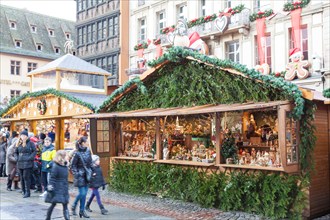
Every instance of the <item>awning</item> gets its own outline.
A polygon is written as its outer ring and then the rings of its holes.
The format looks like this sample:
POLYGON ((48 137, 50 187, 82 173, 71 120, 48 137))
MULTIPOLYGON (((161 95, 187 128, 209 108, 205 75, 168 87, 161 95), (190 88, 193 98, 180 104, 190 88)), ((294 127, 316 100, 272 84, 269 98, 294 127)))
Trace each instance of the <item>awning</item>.
POLYGON ((191 107, 183 107, 167 108, 145 109, 136 110, 123 112, 117 112, 94 114, 78 116, 72 118, 116 118, 139 117, 148 117, 167 116, 188 115, 203 114, 208 113, 223 112, 244 110, 248 110, 261 109, 275 107, 281 105, 286 105, 291 103, 288 101, 275 101, 271 102, 266 102, 252 103, 252 102, 240 104, 231 104, 211 105, 207 105, 191 107))

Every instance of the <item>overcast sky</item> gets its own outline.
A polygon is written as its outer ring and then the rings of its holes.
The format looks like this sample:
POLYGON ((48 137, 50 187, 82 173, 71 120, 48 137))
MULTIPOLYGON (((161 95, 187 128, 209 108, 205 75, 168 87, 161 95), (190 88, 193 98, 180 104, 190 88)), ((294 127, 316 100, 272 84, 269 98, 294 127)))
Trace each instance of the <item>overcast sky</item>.
POLYGON ((31 11, 51 16, 65 19, 73 21, 76 21, 76 2, 73 0, 0 0, 0 4, 6 5, 18 8, 24 8, 30 11, 31 11))

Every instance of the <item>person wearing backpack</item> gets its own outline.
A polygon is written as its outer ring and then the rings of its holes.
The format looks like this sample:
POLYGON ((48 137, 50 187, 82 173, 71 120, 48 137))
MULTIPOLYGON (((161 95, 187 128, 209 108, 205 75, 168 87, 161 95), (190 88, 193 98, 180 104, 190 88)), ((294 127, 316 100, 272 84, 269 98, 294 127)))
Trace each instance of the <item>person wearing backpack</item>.
POLYGON ((20 173, 23 198, 26 198, 30 197, 30 191, 31 179, 32 171, 34 163, 34 159, 36 154, 36 149, 34 145, 30 140, 28 137, 28 132, 24 129, 20 134, 20 138, 22 139, 22 143, 16 148, 15 153, 17 160, 17 169, 18 167, 20 173))
POLYGON ((87 137, 81 137, 76 143, 76 150, 71 161, 71 171, 73 175, 74 179, 74 187, 78 187, 79 193, 75 199, 71 209, 73 215, 77 215, 76 212, 76 208, 79 201, 80 203, 79 216, 85 218, 89 218, 89 217, 85 211, 85 205, 88 188, 87 174, 86 169, 92 169, 92 160, 91 153, 88 147, 87 137))
POLYGON ((90 183, 89 182, 89 186, 92 190, 92 192, 91 196, 86 205, 86 210, 90 212, 92 212, 92 209, 91 211, 90 206, 95 196, 97 201, 97 202, 101 211, 101 214, 106 215, 108 212, 109 211, 105 209, 101 201, 101 199, 100 194, 98 190, 101 186, 104 191, 105 187, 106 183, 105 183, 104 179, 100 165, 100 161, 99 156, 95 155, 92 155, 93 168, 93 177, 90 183))
POLYGON ((57 203, 61 203, 63 206, 63 215, 65 220, 69 220, 70 219, 68 207, 69 199, 69 186, 68 181, 67 152, 64 150, 59 150, 56 154, 53 160, 54 162, 50 174, 49 185, 48 183, 47 190, 48 192, 44 202, 48 203, 52 203, 51 204, 47 211, 46 220, 50 220, 53 210, 57 203))
POLYGON ((44 145, 42 149, 41 158, 41 176, 42 184, 44 189, 44 193, 40 195, 41 197, 46 195, 45 194, 47 193, 46 188, 47 190, 48 180, 48 176, 51 170, 52 163, 54 156, 55 158, 56 152, 55 148, 52 144, 52 140, 50 137, 46 137, 44 140, 44 145))

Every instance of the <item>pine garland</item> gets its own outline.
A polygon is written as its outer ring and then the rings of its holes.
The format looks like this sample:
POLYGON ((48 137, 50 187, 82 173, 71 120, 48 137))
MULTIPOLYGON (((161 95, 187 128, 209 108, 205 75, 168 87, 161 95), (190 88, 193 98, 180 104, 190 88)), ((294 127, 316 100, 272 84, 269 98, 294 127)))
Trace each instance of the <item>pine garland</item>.
POLYGON ((292 11, 296 9, 303 8, 307 6, 309 4, 310 0, 301 0, 303 1, 290 2, 285 3, 283 7, 283 11, 292 11))
POLYGON ((148 43, 147 42, 144 42, 140 43, 134 46, 134 50, 136 51, 140 49, 144 49, 148 48, 148 43))
POLYGON ((256 13, 254 13, 250 15, 250 21, 253 22, 257 19, 259 19, 264 17, 268 17, 274 14, 272 9, 268 9, 270 10, 263 11, 265 12, 259 11, 256 13))
POLYGON ((262 75, 257 71, 253 69, 249 69, 244 65, 227 60, 221 60, 216 58, 212 58, 191 50, 187 50, 180 47, 172 47, 161 57, 155 60, 148 62, 148 66, 156 66, 161 63, 167 60, 169 61, 178 63, 184 58, 190 56, 200 61, 214 65, 215 67, 230 68, 238 71, 253 80, 262 80, 267 88, 273 88, 281 90, 286 96, 291 97, 294 101, 296 106, 293 110, 293 115, 296 120, 300 119, 303 113, 304 105, 304 99, 302 98, 302 94, 298 87, 294 84, 286 81, 282 78, 274 77, 270 75, 262 75))
POLYGON ((14 99, 11 99, 8 106, 2 110, 0 112, 0 117, 1 117, 12 108, 18 104, 20 102, 26 98, 34 98, 47 95, 50 94, 67 99, 75 103, 86 107, 93 111, 95 111, 96 107, 92 105, 74 97, 66 94, 55 89, 51 88, 49 89, 43 90, 35 92, 29 93, 25 93, 22 95, 14 99))
POLYGON ((329 89, 325 89, 323 92, 323 96, 327 98, 330 98, 330 87, 329 89))

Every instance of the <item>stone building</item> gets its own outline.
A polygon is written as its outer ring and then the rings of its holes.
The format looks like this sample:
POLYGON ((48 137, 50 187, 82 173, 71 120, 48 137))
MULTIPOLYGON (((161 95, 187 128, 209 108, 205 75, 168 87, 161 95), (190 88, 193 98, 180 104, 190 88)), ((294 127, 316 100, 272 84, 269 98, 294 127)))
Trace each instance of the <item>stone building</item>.
POLYGON ((115 87, 121 84, 127 80, 127 76, 124 74, 124 70, 128 65, 128 24, 129 26, 128 18, 129 16, 128 11, 129 1, 109 0, 77 0, 77 21, 76 25, 77 39, 77 55, 81 58, 111 73, 111 75, 108 79, 109 92, 112 91, 111 87, 115 87))
MULTIPOLYGON (((200 25, 196 25, 188 29, 188 34, 197 31, 202 39, 209 47, 210 54, 222 59, 228 59, 245 65, 250 68, 254 68, 258 64, 258 54, 256 21, 250 21, 249 16, 256 12, 260 11, 264 12, 272 8, 274 13, 266 18, 265 24, 264 53, 265 59, 270 68, 270 72, 280 72, 285 70, 286 66, 289 62, 289 51, 293 48, 292 35, 292 26, 290 12, 282 10, 286 2, 292 3, 295 1, 279 0, 240 0, 208 1, 204 0, 188 1, 181 0, 173 1, 168 0, 156 1, 148 1, 141 0, 137 1, 130 1, 130 22, 137 24, 130 27, 130 66, 127 73, 140 73, 138 63, 141 58, 136 50, 134 50, 134 46, 145 42, 150 44, 144 50, 143 58, 147 61, 154 59, 156 55, 156 47, 151 43, 155 39, 159 39, 164 50, 170 46, 169 39, 166 33, 162 33, 162 30, 174 28, 179 18, 186 19, 188 23, 200 18, 209 19, 208 15, 214 15, 218 16, 220 11, 225 12, 229 9, 233 9, 237 6, 243 4, 245 8, 244 10, 232 15, 228 21, 228 27, 220 27, 225 24, 220 21, 217 25, 214 19, 200 25)), ((312 76, 303 80, 293 80, 293 82, 298 84, 303 87, 313 89, 321 92, 326 88, 330 88, 330 56, 329 52, 330 48, 330 5, 329 1, 323 0, 312 0, 302 9, 301 18, 301 50, 305 58, 311 65, 310 71, 312 76)))
POLYGON ((75 41, 75 29, 74 22, 45 15, 40 14, 23 9, 19 9, 12 7, 1 5, 0 10, 0 25, 1 29, 0 44, 0 102, 2 107, 8 104, 10 99, 30 91, 30 78, 26 76, 29 72, 46 64, 56 59, 65 54, 65 49, 64 45, 67 40, 71 40, 75 41))

